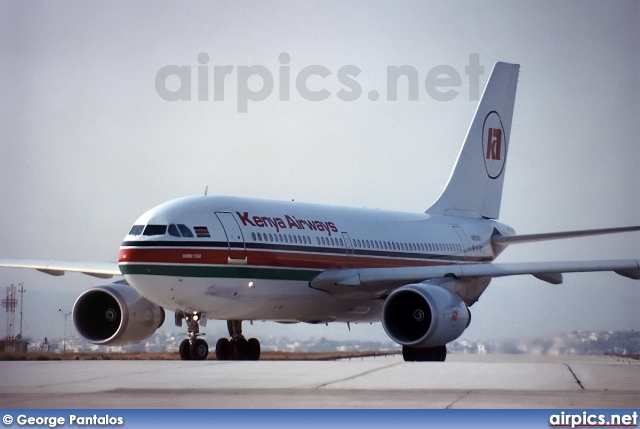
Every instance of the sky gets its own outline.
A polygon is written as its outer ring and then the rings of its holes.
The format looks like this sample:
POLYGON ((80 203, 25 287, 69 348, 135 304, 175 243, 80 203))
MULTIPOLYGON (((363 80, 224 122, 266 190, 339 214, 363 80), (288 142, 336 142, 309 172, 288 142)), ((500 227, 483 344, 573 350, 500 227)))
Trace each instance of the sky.
MULTIPOLYGON (((181 196, 210 193, 420 212, 434 202, 447 182, 479 99, 494 62, 503 61, 521 64, 500 219, 524 234, 640 224, 640 4, 636 1, 447 2, 433 1, 353 1, 81 2, 60 1, 0 2, 0 258, 43 258, 115 262, 120 242, 138 215, 163 202, 181 196), (388 67, 406 65, 417 71, 417 89, 400 79, 395 102, 387 92, 388 67), (460 77, 434 89, 428 77, 441 70, 460 77), (465 70, 475 60, 482 69, 477 82, 465 70)), ((495 279, 472 310, 473 322, 462 338, 528 337, 575 330, 640 330, 640 283, 609 273, 565 275, 565 284, 556 287, 527 276, 495 279)), ((64 320, 59 310, 69 311, 80 291, 105 282, 75 273, 56 278, 27 270, 0 269, 0 291, 11 284, 25 283, 23 334, 35 338, 63 336, 64 320)), ((500 262, 640 258, 640 233, 513 246, 498 258, 500 262)), ((293 339, 310 337, 386 339, 382 326, 319 326, 258 323, 244 330, 249 335, 286 335, 293 339)), ((223 336, 225 322, 213 322, 205 330, 223 336)))

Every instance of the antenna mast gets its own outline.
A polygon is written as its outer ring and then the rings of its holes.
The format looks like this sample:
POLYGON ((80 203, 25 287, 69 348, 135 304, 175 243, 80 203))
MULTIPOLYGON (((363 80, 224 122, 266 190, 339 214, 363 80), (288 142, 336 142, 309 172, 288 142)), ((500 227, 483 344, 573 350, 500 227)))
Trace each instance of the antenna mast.
POLYGON ((22 333, 23 321, 23 301, 24 303, 23 295, 26 290, 24 287, 23 283, 19 283, 20 289, 17 291, 21 293, 20 304, 20 319, 19 338, 22 339, 23 337, 22 333))
POLYGON ((16 293, 16 289, 14 285, 12 285, 6 289, 6 298, 2 300, 2 306, 6 309, 7 320, 5 340, 5 350, 14 350, 14 345, 15 339, 14 335, 15 313, 15 309, 17 304, 16 293))

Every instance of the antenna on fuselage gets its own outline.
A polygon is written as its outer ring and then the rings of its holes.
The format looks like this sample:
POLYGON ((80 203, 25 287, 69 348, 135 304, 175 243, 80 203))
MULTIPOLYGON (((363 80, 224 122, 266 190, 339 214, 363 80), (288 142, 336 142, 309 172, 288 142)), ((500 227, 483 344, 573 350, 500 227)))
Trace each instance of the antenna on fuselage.
POLYGON ((206 196, 208 192, 208 185, 206 185, 204 195, 206 196))

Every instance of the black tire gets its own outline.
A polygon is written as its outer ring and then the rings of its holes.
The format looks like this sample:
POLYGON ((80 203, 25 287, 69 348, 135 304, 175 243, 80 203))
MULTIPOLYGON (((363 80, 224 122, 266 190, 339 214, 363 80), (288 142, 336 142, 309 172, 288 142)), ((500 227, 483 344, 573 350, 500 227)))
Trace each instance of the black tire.
POLYGON ((417 348, 404 346, 402 351, 404 360, 407 361, 421 361, 419 362, 429 361, 436 362, 434 361, 442 362, 446 360, 447 351, 445 346, 440 346, 425 348, 417 348))
POLYGON ((261 351, 261 349, 259 341, 255 338, 250 338, 247 342, 247 360, 259 360, 261 351))
POLYGON ((247 340, 243 337, 242 337, 232 342, 233 352, 233 360, 247 360, 247 340))
POLYGON ((216 359, 221 361, 226 360, 230 360, 232 356, 232 351, 231 347, 230 342, 227 338, 221 338, 217 341, 215 349, 216 359))
POLYGON ((402 351, 403 359, 408 362, 412 362, 417 360, 417 349, 413 348, 414 347, 403 346, 402 351))
POLYGON ((191 355, 190 344, 188 339, 184 339, 181 343, 179 347, 179 353, 181 360, 191 360, 191 355))
POLYGON ((206 341, 200 338, 198 338, 192 343, 190 348, 191 358, 194 360, 206 360, 208 355, 209 349, 208 345, 206 341))
POLYGON ((443 362, 446 360, 447 352, 446 346, 439 346, 431 348, 431 353, 432 361, 436 361, 443 362))

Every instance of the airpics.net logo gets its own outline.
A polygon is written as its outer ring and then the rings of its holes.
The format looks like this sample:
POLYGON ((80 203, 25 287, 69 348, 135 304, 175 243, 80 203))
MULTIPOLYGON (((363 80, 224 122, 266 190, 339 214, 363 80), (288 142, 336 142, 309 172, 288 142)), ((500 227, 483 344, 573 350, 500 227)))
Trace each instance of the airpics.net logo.
POLYGON ((427 97, 437 101, 451 101, 458 97, 463 86, 468 88, 469 101, 477 101, 480 97, 480 76, 484 74, 486 68, 481 65, 479 54, 469 54, 469 59, 462 72, 450 65, 437 65, 429 69, 422 77, 417 68, 410 65, 387 65, 386 70, 386 90, 383 96, 378 89, 365 90, 358 78, 366 74, 357 65, 344 65, 334 70, 322 65, 298 65, 286 51, 278 56, 279 65, 276 73, 263 65, 215 65, 207 52, 201 52, 197 57, 197 66, 187 65, 167 65, 159 69, 155 77, 155 88, 158 95, 165 101, 203 101, 225 102, 228 90, 236 93, 238 113, 247 113, 250 104, 276 97, 273 93, 277 92, 277 101, 291 101, 293 91, 300 99, 312 102, 321 102, 333 97, 346 102, 360 100, 365 91, 369 101, 397 101, 405 95, 399 95, 399 87, 406 88, 406 98, 410 101, 418 101, 425 91, 427 97), (336 83, 341 89, 332 92, 326 87, 336 87, 336 83))

